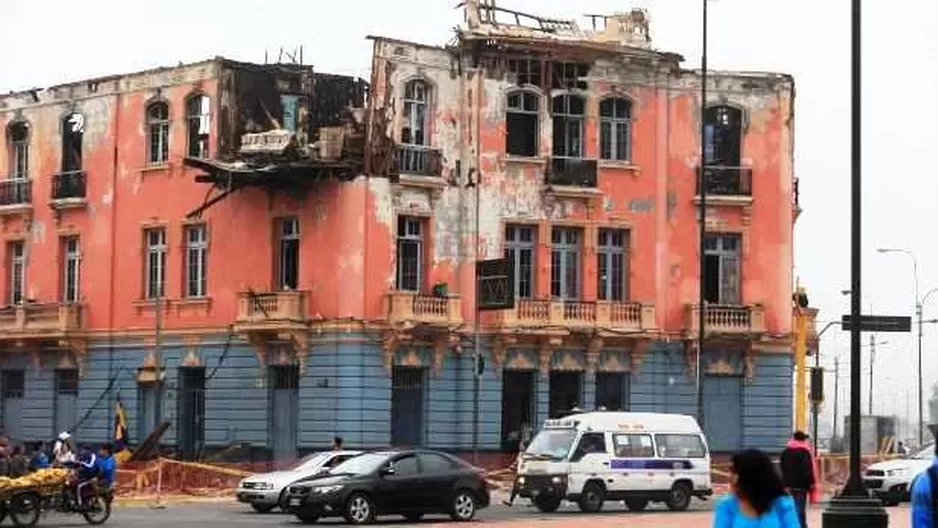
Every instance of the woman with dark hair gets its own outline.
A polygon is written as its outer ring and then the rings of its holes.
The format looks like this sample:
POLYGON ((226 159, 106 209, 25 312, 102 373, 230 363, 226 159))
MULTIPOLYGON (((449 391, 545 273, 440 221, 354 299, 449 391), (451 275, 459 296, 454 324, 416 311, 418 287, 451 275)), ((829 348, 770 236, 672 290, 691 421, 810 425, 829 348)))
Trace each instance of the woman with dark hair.
POLYGON ((800 528, 800 520, 793 500, 786 492, 780 476, 768 456, 757 450, 747 450, 733 456, 731 462, 731 493, 719 502, 715 511, 713 528, 800 528))

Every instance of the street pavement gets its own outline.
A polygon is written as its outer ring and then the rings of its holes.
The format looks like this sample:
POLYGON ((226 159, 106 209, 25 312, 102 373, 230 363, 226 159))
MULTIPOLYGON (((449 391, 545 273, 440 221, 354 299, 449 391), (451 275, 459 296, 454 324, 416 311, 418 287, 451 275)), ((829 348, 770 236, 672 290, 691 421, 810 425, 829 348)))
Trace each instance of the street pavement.
MULTIPOLYGON (((479 512, 477 520, 470 525, 474 528, 508 524, 512 528, 524 528, 528 525, 544 528, 562 528, 591 523, 601 523, 605 526, 676 528, 709 528, 712 524, 712 515, 708 504, 699 502, 691 512, 675 513, 659 510, 650 510, 640 514, 628 512, 611 504, 600 514, 589 515, 578 512, 575 507, 567 506, 555 514, 543 514, 532 508, 518 504, 511 508, 498 504, 479 512)), ((259 515, 242 506, 229 502, 198 504, 170 505, 160 509, 149 506, 116 507, 113 516, 106 526, 123 527, 165 527, 182 528, 247 526, 296 527, 303 526, 290 515, 274 514, 259 515)), ((445 516, 433 516, 419 523, 408 523, 396 517, 381 518, 378 524, 399 527, 418 526, 422 528, 453 527, 458 525, 449 522, 445 516)), ((59 517, 51 514, 39 523, 45 527, 66 526, 86 526, 80 517, 59 517)), ((908 507, 890 508, 890 528, 906 528, 910 527, 908 507)), ((809 526, 820 528, 821 508, 816 508, 810 513, 809 526)), ((340 519, 328 519, 318 523, 328 526, 338 526, 343 524, 340 519)))

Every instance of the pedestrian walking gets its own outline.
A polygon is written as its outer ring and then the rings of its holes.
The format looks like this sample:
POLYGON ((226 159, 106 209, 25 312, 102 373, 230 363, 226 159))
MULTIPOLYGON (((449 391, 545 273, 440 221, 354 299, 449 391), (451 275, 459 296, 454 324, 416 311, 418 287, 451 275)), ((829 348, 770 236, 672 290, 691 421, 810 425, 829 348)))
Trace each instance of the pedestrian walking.
POLYGON ((806 434, 800 431, 796 431, 781 454, 780 463, 783 483, 794 500, 797 508, 801 528, 807 528, 806 513, 808 502, 817 503, 819 499, 816 461, 806 434))
POLYGON ((519 482, 518 478, 523 454, 528 444, 524 440, 520 440, 518 447, 518 452, 511 468, 513 472, 513 481, 512 488, 509 499, 502 504, 511 507, 519 491, 519 482))
POLYGON ((929 428, 936 437, 935 452, 935 457, 931 465, 926 471, 919 474, 912 483, 911 494, 911 528, 938 528, 938 425, 933 425, 929 428))
POLYGON ((765 453, 755 449, 744 451, 733 456, 731 460, 731 493, 719 501, 715 509, 713 528, 798 528, 800 524, 797 511, 793 499, 786 493, 784 485, 771 460, 765 453))
POLYGON ((340 436, 335 436, 333 439, 332 447, 333 451, 341 451, 343 448, 343 440, 340 436))

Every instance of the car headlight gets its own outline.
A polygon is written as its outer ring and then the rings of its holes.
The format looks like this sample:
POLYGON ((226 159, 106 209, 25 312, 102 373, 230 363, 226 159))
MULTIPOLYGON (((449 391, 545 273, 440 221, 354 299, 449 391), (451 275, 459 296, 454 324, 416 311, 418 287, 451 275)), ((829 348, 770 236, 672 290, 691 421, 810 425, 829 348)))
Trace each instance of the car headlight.
POLYGON ((907 475, 909 472, 909 468, 901 468, 897 469, 886 471, 887 477, 899 477, 907 475))
POLYGON ((340 490, 344 486, 340 485, 334 485, 330 486, 323 486, 314 488, 314 492, 318 494, 327 494, 335 492, 340 490))
POLYGON ((270 482, 264 482, 259 484, 259 489, 264 490, 273 490, 274 488, 274 484, 270 482))
POLYGON ((526 480, 524 476, 519 476, 517 480, 518 484, 520 485, 524 485, 526 480))
POLYGON ((565 478, 562 476, 556 476, 552 477, 551 482, 554 484, 560 484, 564 482, 565 478))

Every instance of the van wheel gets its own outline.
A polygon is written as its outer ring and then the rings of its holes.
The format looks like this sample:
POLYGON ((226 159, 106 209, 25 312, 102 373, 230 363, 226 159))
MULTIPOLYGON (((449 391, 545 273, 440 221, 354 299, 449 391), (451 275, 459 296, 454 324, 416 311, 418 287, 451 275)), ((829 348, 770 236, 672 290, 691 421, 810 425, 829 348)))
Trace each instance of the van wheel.
POLYGON ((589 513, 596 513, 602 510, 605 498, 605 489, 599 484, 595 482, 590 482, 583 489, 579 502, 579 507, 582 512, 589 513))
POLYGON ((640 512, 645 510, 648 505, 649 501, 646 499, 626 499, 625 503, 629 511, 636 512, 640 512))
POLYGON ((538 510, 544 513, 553 513, 558 509, 562 501, 561 497, 550 495, 539 495, 533 501, 538 510))
POLYGON ((666 504, 669 510, 677 512, 687 511, 689 509, 691 501, 691 488, 687 483, 679 482, 674 485, 670 490, 666 504))

